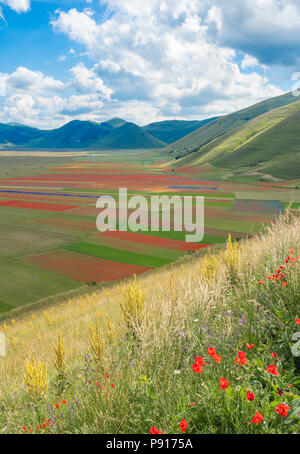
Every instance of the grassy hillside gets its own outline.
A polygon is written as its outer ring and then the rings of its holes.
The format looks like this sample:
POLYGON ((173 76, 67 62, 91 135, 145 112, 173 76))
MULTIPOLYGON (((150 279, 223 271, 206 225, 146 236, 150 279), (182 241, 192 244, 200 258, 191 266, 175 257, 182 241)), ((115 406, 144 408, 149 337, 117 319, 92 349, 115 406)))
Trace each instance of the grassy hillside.
POLYGON ((178 156, 179 156, 200 150, 205 145, 207 146, 206 150, 208 151, 217 144, 213 140, 227 138, 227 134, 236 129, 241 127, 249 121, 271 110, 276 109, 294 102, 297 100, 291 93, 286 93, 288 94, 266 100, 237 112, 221 117, 213 121, 178 141, 170 145, 165 150, 178 156))
POLYGON ((166 143, 170 144, 178 140, 205 125, 216 119, 215 117, 199 121, 186 121, 174 120, 158 122, 152 123, 148 125, 143 127, 144 130, 153 136, 162 141, 166 143))
POLYGON ((33 140, 38 137, 39 137, 40 133, 38 129, 25 126, 21 125, 5 124, 0 124, 0 144, 13 144, 18 145, 26 143, 31 140, 33 140))
POLYGON ((3 433, 149 433, 152 427, 169 434, 188 433, 299 433, 299 413, 300 391, 296 368, 300 367, 291 353, 292 335, 297 331, 300 307, 300 220, 285 215, 262 235, 234 244, 228 242, 227 247, 212 255, 200 256, 170 267, 149 273, 130 283, 124 282, 99 291, 65 300, 61 297, 49 307, 30 307, 27 312, 11 314, 0 324, 7 337, 7 355, 0 360, 1 393, 0 398, 0 422, 3 433), (284 266, 282 276, 275 273, 279 265, 284 266), (274 280, 265 277, 275 275, 274 280))
POLYGON ((236 167, 253 167, 261 163, 276 159, 281 159, 287 156, 294 156, 296 152, 300 152, 299 143, 300 130, 298 127, 300 115, 300 101, 281 108, 273 110, 248 122, 242 127, 240 127, 228 133, 221 139, 217 139, 210 144, 201 148, 199 152, 186 157, 183 162, 191 164, 201 164, 207 162, 217 167, 233 168, 236 167))
POLYGON ((112 129, 109 134, 104 136, 96 142, 95 142, 93 146, 100 149, 124 149, 147 148, 162 148, 166 143, 152 136, 141 128, 133 123, 126 122, 126 123, 112 129))

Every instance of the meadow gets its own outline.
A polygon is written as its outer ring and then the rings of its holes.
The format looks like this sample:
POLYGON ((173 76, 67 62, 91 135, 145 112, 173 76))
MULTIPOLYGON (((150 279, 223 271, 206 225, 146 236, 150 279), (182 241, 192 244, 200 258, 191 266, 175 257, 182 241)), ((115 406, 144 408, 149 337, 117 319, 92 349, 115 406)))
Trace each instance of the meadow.
POLYGON ((154 270, 123 282, 68 298, 62 295, 46 307, 34 306, 1 323, 0 330, 6 333, 7 355, 0 358, 0 421, 1 433, 32 434, 64 433, 131 434, 135 433, 170 434, 277 434, 300 433, 299 348, 292 347, 299 333, 300 264, 300 219, 288 212, 265 229, 264 233, 236 242, 228 238, 224 249, 186 259, 168 267, 154 270))
POLYGON ((268 184, 257 181, 246 183, 230 181, 215 176, 215 170, 205 166, 166 168, 164 155, 158 150, 126 150, 107 153, 93 152, 1 152, 0 199, 0 280, 1 287, 0 306, 1 316, 5 318, 9 310, 13 313, 29 303, 47 303, 47 299, 66 292, 88 291, 91 286, 97 288, 108 283, 166 266, 191 254, 209 248, 224 247, 229 233, 237 240, 261 231, 292 202, 296 211, 300 191, 280 184, 275 188, 268 184), (96 216, 100 211, 95 207, 98 196, 112 195, 117 197, 119 187, 127 187, 129 195, 141 194, 147 197, 151 195, 201 195, 205 197, 205 235, 202 243, 185 243, 185 232, 146 231, 140 232, 98 232, 96 228, 96 216))

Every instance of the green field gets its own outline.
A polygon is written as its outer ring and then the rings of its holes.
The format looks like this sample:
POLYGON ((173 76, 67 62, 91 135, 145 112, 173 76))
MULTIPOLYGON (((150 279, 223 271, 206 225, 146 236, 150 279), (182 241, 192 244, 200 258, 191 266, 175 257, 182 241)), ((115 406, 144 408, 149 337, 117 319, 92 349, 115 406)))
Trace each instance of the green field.
POLYGON ((138 265, 155 268, 156 267, 163 266, 171 262, 173 260, 164 258, 134 253, 129 251, 116 249, 102 246, 90 243, 81 242, 65 247, 65 249, 75 252, 99 258, 116 261, 116 262, 127 263, 134 265, 138 265))
POLYGON ((10 309, 61 293, 71 290, 80 286, 80 283, 60 274, 40 269, 18 260, 5 258, 0 258, 0 278, 1 300, 4 304, 3 307, 0 303, 0 312, 6 311, 8 306, 10 309))

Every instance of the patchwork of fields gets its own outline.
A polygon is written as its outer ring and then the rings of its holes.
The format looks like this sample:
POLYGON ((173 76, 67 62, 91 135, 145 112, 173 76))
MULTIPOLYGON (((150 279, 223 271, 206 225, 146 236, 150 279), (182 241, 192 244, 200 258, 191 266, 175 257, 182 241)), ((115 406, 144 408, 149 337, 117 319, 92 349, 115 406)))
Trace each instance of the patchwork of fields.
POLYGON ((214 244, 221 244, 225 242, 229 232, 237 239, 258 231, 284 209, 290 201, 298 201, 299 195, 284 186, 275 188, 261 184, 243 184, 220 180, 210 180, 205 166, 193 168, 182 168, 166 170, 157 160, 140 159, 141 165, 129 153, 116 155, 109 162, 107 156, 87 155, 83 157, 74 155, 60 161, 47 156, 36 163, 24 153, 19 160, 23 163, 30 159, 30 165, 18 165, 18 159, 6 158, 5 171, 0 178, 0 284, 1 288, 0 307, 1 312, 88 284, 92 285, 124 278, 166 265, 187 254, 214 244), (205 195, 205 237, 201 243, 188 243, 184 241, 186 233, 173 231, 113 232, 99 233, 96 228, 96 217, 100 210, 96 208, 96 201, 100 196, 115 195, 117 200, 119 187, 128 189, 128 194, 142 194, 148 197, 155 194, 180 195, 205 195))

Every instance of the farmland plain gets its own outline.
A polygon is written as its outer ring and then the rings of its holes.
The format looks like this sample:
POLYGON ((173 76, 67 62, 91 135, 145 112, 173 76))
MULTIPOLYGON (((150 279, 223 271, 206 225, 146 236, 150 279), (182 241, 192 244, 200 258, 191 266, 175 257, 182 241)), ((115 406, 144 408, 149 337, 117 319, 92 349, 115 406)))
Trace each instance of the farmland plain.
POLYGON ((125 150, 106 153, 88 152, 0 152, 0 283, 1 287, 0 312, 4 313, 20 306, 62 293, 95 286, 152 270, 171 263, 189 254, 224 244, 229 233, 237 239, 260 231, 292 202, 294 210, 299 210, 296 202, 300 202, 300 190, 296 189, 297 181, 280 183, 264 183, 254 178, 244 183, 229 181, 218 176, 219 171, 207 165, 189 167, 165 168, 165 158, 161 150, 125 150), (114 195, 118 201, 118 191, 120 187, 128 189, 128 195, 141 194, 148 198, 152 195, 200 195, 205 197, 205 236, 201 243, 185 243, 186 232, 169 231, 111 232, 99 233, 96 227, 96 217, 100 210, 95 207, 99 196, 114 195))

